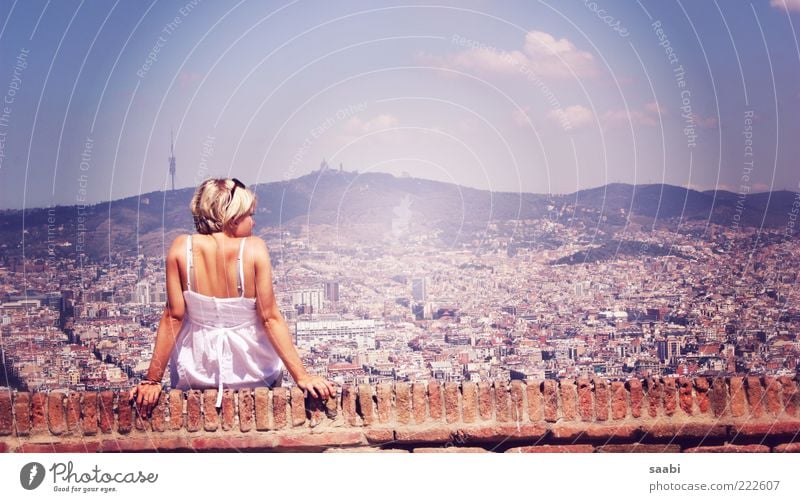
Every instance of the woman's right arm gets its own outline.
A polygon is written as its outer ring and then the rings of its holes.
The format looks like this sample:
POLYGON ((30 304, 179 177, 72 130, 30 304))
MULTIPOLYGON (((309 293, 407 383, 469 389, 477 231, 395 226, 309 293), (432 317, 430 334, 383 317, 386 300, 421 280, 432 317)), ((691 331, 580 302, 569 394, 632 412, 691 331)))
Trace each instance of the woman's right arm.
POLYGON ((178 256, 182 254, 185 246, 185 237, 175 239, 168 253, 166 260, 166 278, 167 302, 159 324, 152 358, 147 374, 147 381, 134 387, 130 393, 130 399, 135 399, 141 411, 145 414, 157 403, 161 390, 160 383, 163 377, 176 342, 176 338, 181 326, 185 311, 185 305, 179 268, 178 256))
POLYGON ((272 270, 267 247, 263 240, 257 237, 250 237, 251 245, 254 249, 257 309, 264 325, 269 340, 294 380, 301 389, 306 390, 314 397, 321 397, 325 399, 336 394, 334 384, 319 376, 311 375, 307 372, 299 356, 291 338, 288 327, 275 300, 272 279, 272 270))

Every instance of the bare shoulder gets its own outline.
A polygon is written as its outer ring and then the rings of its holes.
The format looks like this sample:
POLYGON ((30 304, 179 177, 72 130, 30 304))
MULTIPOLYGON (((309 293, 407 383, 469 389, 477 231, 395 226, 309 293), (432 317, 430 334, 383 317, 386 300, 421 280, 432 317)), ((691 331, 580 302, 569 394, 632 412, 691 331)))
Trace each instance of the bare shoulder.
POLYGON ((248 250, 254 253, 260 254, 261 253, 268 253, 268 248, 265 241, 261 237, 257 236, 248 236, 246 246, 248 250))
POLYGON ((185 251, 188 238, 188 234, 183 234, 176 237, 173 241, 168 252, 167 258, 176 258, 185 254, 185 251))

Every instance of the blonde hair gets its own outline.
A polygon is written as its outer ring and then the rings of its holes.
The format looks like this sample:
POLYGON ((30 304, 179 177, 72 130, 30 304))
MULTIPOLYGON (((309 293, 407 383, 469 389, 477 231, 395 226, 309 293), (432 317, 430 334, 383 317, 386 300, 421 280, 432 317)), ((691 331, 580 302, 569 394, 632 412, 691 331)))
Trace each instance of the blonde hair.
POLYGON ((190 206, 196 229, 201 234, 209 234, 222 231, 228 226, 253 210, 256 203, 256 197, 250 190, 236 185, 232 179, 220 178, 208 178, 198 187, 192 199, 190 206))

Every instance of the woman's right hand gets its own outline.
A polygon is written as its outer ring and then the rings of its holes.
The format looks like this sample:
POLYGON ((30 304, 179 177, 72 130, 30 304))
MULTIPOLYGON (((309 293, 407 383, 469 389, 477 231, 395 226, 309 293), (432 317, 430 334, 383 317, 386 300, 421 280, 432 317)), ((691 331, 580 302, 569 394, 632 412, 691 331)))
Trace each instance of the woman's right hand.
POLYGON ((335 384, 317 375, 307 375, 297 380, 297 386, 303 390, 311 394, 312 397, 317 398, 321 398, 325 400, 336 395, 336 391, 335 384))
POLYGON ((140 383, 129 392, 129 400, 135 400, 135 405, 140 417, 148 417, 151 411, 157 404, 161 394, 162 388, 161 383, 140 383))

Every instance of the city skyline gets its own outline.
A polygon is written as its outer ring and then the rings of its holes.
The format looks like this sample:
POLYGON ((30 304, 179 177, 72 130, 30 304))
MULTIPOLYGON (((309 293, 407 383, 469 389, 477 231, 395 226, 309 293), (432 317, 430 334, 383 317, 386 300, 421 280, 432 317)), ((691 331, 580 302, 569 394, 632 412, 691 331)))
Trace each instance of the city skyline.
POLYGON ((346 169, 427 178, 495 192, 570 193, 615 182, 635 184, 661 183, 701 190, 717 189, 746 193, 798 189, 795 161, 799 154, 800 117, 787 111, 800 105, 795 83, 800 77, 800 52, 794 27, 800 7, 795 1, 765 0, 748 4, 709 2, 516 2, 497 4, 477 0, 439 5, 410 5, 394 2, 279 2, 225 4, 192 0, 150 3, 4 2, 0 5, 0 56, 5 75, 0 75, 0 91, 7 99, 0 111, 0 208, 30 208, 114 200, 169 188, 170 131, 174 130, 175 188, 194 187, 205 176, 235 176, 255 184, 295 178, 316 170, 321 157, 346 169))

